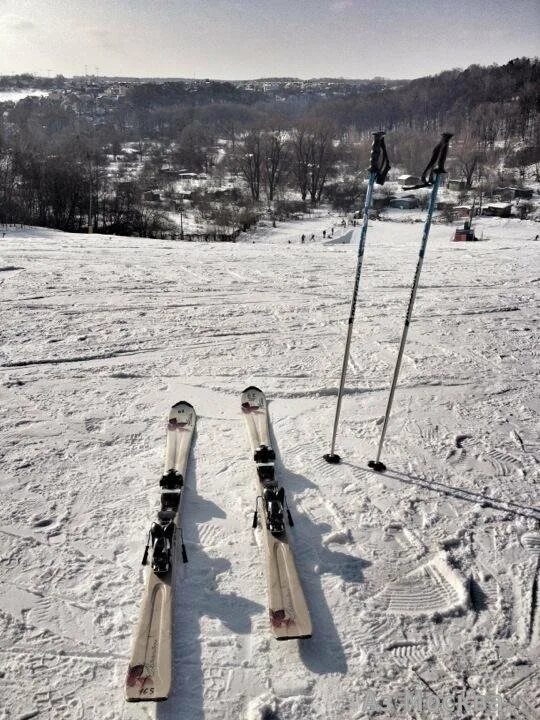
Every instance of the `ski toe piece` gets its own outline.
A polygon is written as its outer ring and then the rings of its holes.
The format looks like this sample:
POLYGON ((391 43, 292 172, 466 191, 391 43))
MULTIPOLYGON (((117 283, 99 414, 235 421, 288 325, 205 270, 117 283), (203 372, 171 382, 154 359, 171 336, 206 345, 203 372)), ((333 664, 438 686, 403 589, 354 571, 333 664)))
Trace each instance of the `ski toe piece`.
POLYGON ((323 456, 324 460, 329 463, 332 464, 338 464, 341 462, 341 458, 338 454, 334 453, 328 453, 324 455, 323 456))
POLYGON ((373 460, 368 462, 368 466, 372 469, 377 472, 383 472, 387 469, 385 464, 380 461, 373 461, 373 460))

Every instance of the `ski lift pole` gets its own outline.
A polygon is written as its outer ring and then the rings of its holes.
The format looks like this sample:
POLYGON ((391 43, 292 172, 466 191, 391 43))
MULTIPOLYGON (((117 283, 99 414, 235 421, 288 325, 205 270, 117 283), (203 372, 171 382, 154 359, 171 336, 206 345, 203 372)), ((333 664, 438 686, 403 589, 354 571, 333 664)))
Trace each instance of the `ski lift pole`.
POLYGON ((378 472, 385 472, 386 466, 380 459, 388 425, 395 391, 397 384, 413 310, 428 239, 439 186, 443 175, 446 171, 444 167, 448 150, 448 145, 452 134, 444 133, 441 140, 434 150, 431 160, 422 175, 422 184, 413 188, 432 186, 431 195, 420 248, 419 256, 407 309, 404 326, 388 400, 378 448, 376 460, 369 461, 368 466, 378 472))
POLYGON ((384 132, 374 132, 370 161, 368 183, 363 212, 363 221, 358 249, 356 273, 348 325, 348 330, 342 366, 331 444, 330 452, 323 456, 326 461, 333 464, 339 463, 341 459, 339 455, 335 453, 335 444, 340 414, 342 398, 346 376, 354 321, 362 266, 369 218, 369 211, 371 207, 374 183, 383 185, 390 168, 384 140, 384 132))

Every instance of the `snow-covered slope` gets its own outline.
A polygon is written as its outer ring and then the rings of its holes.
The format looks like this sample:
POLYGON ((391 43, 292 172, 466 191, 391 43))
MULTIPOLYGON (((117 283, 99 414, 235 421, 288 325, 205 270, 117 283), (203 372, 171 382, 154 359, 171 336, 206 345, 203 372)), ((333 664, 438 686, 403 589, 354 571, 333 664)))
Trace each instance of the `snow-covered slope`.
MULTIPOLYGON (((330 467, 321 458, 328 451, 355 264, 354 246, 286 243, 200 244, 70 235, 37 229, 10 231, 0 244, 2 502, 0 512, 0 718, 108 719, 151 718, 193 720, 270 720, 461 717, 435 708, 439 702, 498 700, 502 717, 534 718, 538 711, 536 658, 540 637, 538 570, 540 543, 536 497, 538 434, 534 384, 538 355, 536 322, 540 243, 532 242, 537 226, 525 222, 492 220, 478 223, 488 242, 451 244, 449 227, 433 226, 383 459, 390 469, 381 476, 365 467, 375 452, 423 226, 376 222, 370 227, 337 448, 345 462, 330 467), (199 417, 184 507, 184 535, 190 562, 178 572, 173 697, 160 706, 125 705, 121 691, 143 586, 141 560, 146 532, 154 515, 163 451, 165 417, 172 402, 191 401, 199 417), (262 559, 251 523, 255 492, 239 397, 247 384, 258 384, 268 396, 280 472, 296 522, 290 533, 313 622, 312 640, 277 643, 269 636, 262 559), (404 702, 408 693, 425 708, 375 710, 375 702, 404 702)), ((469 717, 492 717, 474 710, 469 717)))

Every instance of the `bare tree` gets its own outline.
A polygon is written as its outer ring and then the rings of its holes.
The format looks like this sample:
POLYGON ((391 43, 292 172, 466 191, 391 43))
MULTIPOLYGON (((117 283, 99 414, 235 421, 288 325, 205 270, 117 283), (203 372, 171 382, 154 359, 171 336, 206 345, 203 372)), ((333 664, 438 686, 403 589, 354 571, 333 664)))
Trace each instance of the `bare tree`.
POLYGON ((285 140, 284 135, 281 131, 276 131, 268 133, 264 136, 263 149, 263 161, 262 166, 264 183, 267 196, 270 203, 274 200, 274 196, 277 188, 281 180, 286 160, 285 140))
POLYGON ((483 159, 483 153, 478 147, 477 143, 470 139, 465 139, 457 148, 454 155, 454 162, 459 170, 466 184, 466 189, 471 189, 475 173, 480 163, 483 159))
POLYGON ((249 188, 253 200, 257 202, 260 198, 260 194, 262 173, 263 151, 262 133, 257 130, 253 130, 244 138, 244 144, 242 148, 237 147, 236 159, 239 173, 245 180, 249 188))
POLYGON ((325 184, 333 167, 335 159, 334 142, 335 134, 331 125, 320 123, 316 123, 298 127, 293 134, 291 141, 292 171, 296 185, 304 201, 309 193, 312 204, 320 202, 325 184))
POLYGON ((309 191, 312 204, 320 202, 325 184, 332 169, 335 158, 334 145, 333 146, 334 136, 333 129, 328 125, 321 125, 315 129, 310 138, 311 156, 311 161, 308 165, 309 191))
POLYGON ((291 140, 291 151, 292 161, 291 168, 297 189, 299 190, 302 200, 305 201, 307 196, 309 185, 309 172, 308 168, 310 161, 310 151, 309 134, 306 127, 299 127, 293 132, 291 140))

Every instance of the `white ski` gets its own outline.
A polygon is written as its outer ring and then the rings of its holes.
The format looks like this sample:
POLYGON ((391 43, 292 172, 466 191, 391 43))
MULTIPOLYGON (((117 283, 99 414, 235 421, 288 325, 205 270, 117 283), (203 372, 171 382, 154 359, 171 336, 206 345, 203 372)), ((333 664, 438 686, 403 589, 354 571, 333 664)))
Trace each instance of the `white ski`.
MULTIPOLYGON (((265 557, 265 570, 267 586, 269 617, 273 635, 279 640, 311 637, 312 631, 311 619, 295 565, 293 553, 289 544, 285 527, 285 513, 291 526, 293 522, 286 502, 284 489, 279 487, 274 475, 274 465, 275 455, 271 445, 269 433, 269 420, 265 395, 260 389, 252 386, 245 389, 241 398, 241 405, 257 471, 258 481, 257 507, 261 502, 262 514, 260 526, 265 557)), ((253 524, 254 529, 258 524, 258 512, 256 508, 253 524)))
POLYGON ((160 482, 161 492, 161 507, 148 535, 148 540, 143 559, 143 565, 147 564, 149 551, 151 547, 151 568, 148 575, 139 621, 133 643, 132 652, 125 684, 125 697, 128 702, 166 700, 170 692, 172 672, 172 616, 176 538, 180 534, 183 561, 187 561, 181 526, 181 511, 186 468, 196 421, 195 411, 189 403, 182 401, 171 407, 167 429, 164 474, 160 482))

